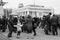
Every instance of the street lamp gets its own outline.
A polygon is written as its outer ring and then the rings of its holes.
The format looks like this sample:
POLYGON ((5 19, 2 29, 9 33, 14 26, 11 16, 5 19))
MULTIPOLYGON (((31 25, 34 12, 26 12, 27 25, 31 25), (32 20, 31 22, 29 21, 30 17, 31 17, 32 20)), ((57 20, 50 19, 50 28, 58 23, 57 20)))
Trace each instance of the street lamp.
POLYGON ((34 0, 34 4, 35 12, 35 17, 37 17, 37 13, 36 15, 37 11, 36 13, 35 2, 37 0, 34 0))
POLYGON ((34 1, 34 7, 35 5, 35 0, 34 1))

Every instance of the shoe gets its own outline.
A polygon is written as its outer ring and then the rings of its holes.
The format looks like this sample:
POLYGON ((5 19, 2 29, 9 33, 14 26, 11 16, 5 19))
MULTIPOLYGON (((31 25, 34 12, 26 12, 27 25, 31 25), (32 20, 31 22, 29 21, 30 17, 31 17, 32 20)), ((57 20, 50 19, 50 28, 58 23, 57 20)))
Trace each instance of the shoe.
POLYGON ((8 36, 8 38, 11 38, 13 36, 8 36))
POLYGON ((45 35, 49 35, 51 34, 47 34, 45 35))
POLYGON ((53 34, 54 36, 56 35, 54 34, 53 34))
POLYGON ((36 36, 36 32, 35 34, 32 36, 36 36))

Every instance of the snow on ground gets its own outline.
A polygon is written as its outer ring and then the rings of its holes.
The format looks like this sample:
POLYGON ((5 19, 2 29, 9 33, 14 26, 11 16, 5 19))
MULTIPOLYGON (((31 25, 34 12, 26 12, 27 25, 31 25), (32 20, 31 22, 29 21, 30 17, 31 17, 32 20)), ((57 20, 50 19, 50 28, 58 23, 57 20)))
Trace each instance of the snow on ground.
MULTIPOLYGON (((38 28, 35 30, 37 31, 37 35, 35 36, 34 37, 32 32, 32 34, 22 33, 21 34, 19 39, 17 38, 15 37, 17 37, 16 33, 13 33, 11 38, 9 39, 14 40, 60 40, 60 32, 59 30, 59 35, 57 36, 49 35, 45 35, 43 30, 38 28)), ((7 37, 8 32, 4 32, 6 33, 1 33, 7 37)))

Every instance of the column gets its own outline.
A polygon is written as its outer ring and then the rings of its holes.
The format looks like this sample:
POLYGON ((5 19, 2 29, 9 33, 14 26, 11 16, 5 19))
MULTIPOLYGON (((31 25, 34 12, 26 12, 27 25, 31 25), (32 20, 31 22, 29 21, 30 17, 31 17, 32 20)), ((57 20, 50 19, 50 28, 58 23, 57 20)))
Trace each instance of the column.
POLYGON ((37 17, 37 12, 35 10, 35 17, 37 17))
POLYGON ((27 15, 27 10, 26 12, 26 17, 27 15))
POLYGON ((29 15, 32 16, 32 11, 29 11, 29 15))
POLYGON ((27 15, 29 15, 29 11, 27 11, 27 15))

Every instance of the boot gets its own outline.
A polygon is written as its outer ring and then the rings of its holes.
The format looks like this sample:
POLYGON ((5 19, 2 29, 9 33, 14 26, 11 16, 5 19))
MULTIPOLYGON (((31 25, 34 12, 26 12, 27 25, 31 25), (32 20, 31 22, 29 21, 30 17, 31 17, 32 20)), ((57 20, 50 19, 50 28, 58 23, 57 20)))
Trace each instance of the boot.
POLYGON ((33 36, 36 36, 36 34, 35 32, 33 36))

